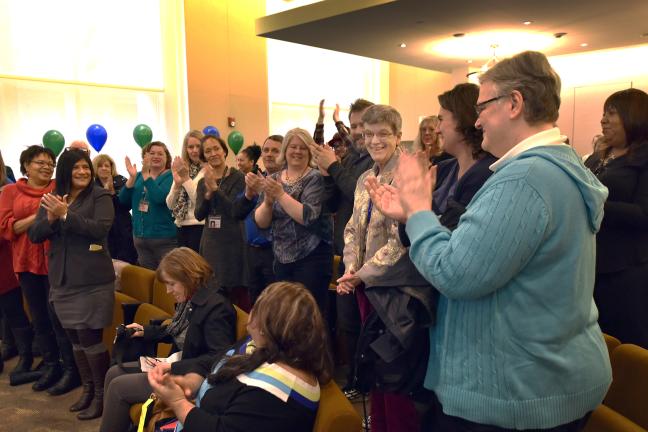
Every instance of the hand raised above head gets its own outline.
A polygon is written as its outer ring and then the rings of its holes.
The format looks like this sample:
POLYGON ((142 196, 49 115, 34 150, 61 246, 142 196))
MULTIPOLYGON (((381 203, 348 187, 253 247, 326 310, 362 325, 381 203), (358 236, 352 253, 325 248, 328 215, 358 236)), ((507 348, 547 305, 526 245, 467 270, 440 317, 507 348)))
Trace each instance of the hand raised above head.
POLYGON ((336 104, 334 111, 332 116, 335 123, 337 123, 339 120, 340 122, 339 112, 340 114, 340 109, 339 104, 336 104))

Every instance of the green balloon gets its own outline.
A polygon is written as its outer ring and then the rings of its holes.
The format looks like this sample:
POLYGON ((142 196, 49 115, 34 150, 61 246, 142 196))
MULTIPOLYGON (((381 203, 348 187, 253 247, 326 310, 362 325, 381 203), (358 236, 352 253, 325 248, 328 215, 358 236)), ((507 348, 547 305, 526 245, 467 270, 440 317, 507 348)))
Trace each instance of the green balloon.
POLYGON ((244 142, 244 138, 242 134, 238 131, 232 131, 228 136, 228 144, 229 146, 233 151, 236 156, 242 147, 244 142))
POLYGON ((148 144, 152 141, 152 131, 150 127, 144 124, 140 124, 135 127, 133 131, 133 135, 134 139, 138 145, 142 148, 148 144))
POLYGON ((63 136, 59 131, 55 130, 49 130, 44 134, 42 139, 45 147, 52 150, 57 158, 60 153, 63 149, 65 144, 65 140, 63 136))

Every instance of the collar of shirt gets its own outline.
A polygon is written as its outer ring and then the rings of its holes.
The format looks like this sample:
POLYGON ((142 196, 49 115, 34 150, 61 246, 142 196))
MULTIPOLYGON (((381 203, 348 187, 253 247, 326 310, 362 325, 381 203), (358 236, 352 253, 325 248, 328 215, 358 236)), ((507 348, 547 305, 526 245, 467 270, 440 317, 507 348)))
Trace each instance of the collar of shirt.
POLYGON ((539 146, 558 145, 564 145, 567 138, 566 136, 560 134, 559 128, 555 127, 554 128, 543 131, 533 135, 523 140, 512 148, 498 160, 489 166, 489 169, 494 172, 507 160, 512 158, 524 152, 539 146))

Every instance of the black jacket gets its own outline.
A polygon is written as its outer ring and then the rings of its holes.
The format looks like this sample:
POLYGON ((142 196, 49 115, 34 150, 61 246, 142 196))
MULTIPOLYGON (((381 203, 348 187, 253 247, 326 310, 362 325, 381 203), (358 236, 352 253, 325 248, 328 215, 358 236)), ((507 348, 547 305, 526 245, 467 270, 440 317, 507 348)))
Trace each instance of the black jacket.
POLYGON ((236 313, 234 308, 227 298, 222 295, 221 290, 213 277, 208 284, 198 290, 190 300, 192 308, 190 312, 189 322, 182 354, 182 360, 172 364, 171 371, 175 376, 185 374, 193 369, 192 362, 200 362, 205 361, 210 362, 233 344, 235 340, 236 324, 236 313))
POLYGON ((107 243, 108 233, 113 223, 114 211, 109 192, 104 189, 95 185, 87 195, 78 198, 69 206, 66 221, 57 220, 51 224, 47 221, 47 212, 41 207, 38 212, 35 223, 29 228, 28 235, 30 240, 35 243, 41 243, 50 239, 50 250, 48 254, 49 281, 52 286, 61 287, 75 287, 108 283, 115 279, 115 274, 107 243))
MULTIPOLYGON (((118 259, 136 265, 138 256, 134 246, 133 239, 132 219, 129 206, 124 206, 120 201, 118 197, 119 193, 126 183, 127 179, 120 175, 113 177, 113 186, 116 194, 112 195, 112 200, 115 216, 113 224, 108 235, 108 248, 113 259, 118 259)), ((98 187, 103 187, 99 179, 95 179, 98 187)))
POLYGON ((597 235, 597 273, 608 273, 620 271, 648 261, 648 157, 644 156, 632 159, 628 154, 610 161, 604 168, 600 167, 601 155, 595 153, 586 160, 585 165, 595 173, 597 177, 609 190, 609 195, 604 205, 604 215, 600 230, 597 235))
POLYGON ((354 195, 357 181, 361 175, 372 167, 374 163, 368 152, 358 153, 351 145, 348 150, 348 156, 341 162, 335 162, 330 165, 328 169, 329 177, 324 177, 330 211, 335 213, 334 220, 334 254, 342 256, 344 248, 344 230, 353 212, 354 195))

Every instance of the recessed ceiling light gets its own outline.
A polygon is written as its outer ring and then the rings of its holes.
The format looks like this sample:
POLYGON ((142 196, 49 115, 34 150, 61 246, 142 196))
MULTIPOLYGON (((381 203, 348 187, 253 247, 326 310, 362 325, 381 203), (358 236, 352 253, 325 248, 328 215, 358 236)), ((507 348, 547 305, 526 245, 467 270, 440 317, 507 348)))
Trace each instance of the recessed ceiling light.
POLYGON ((542 51, 558 42, 551 33, 506 30, 502 31, 476 32, 466 33, 464 37, 459 38, 450 36, 446 38, 433 41, 426 44, 424 50, 429 53, 463 61, 471 58, 475 63, 492 57, 493 50, 492 46, 497 45, 497 56, 504 58, 528 50, 542 51))
POLYGON ((532 21, 524 21, 523 24, 528 26, 529 25, 533 24, 532 23, 532 21))
POLYGON ((472 60, 467 60, 467 63, 470 64, 474 61, 472 60))
POLYGON ((588 43, 581 43, 580 46, 583 47, 587 47, 588 45, 588 43))
POLYGON ((403 42, 399 45, 401 48, 405 48, 407 46, 406 43, 403 42))

